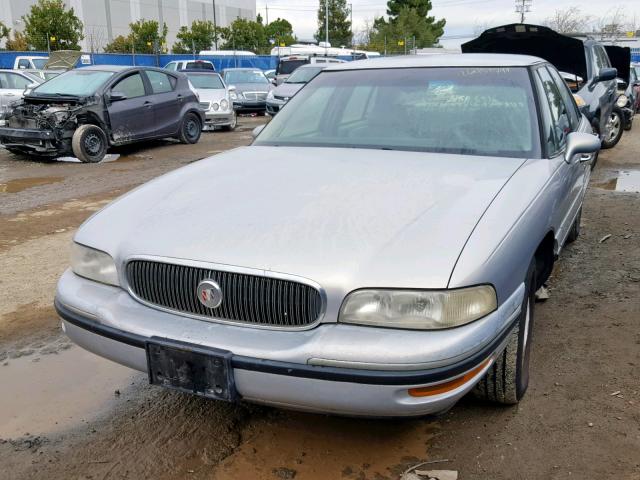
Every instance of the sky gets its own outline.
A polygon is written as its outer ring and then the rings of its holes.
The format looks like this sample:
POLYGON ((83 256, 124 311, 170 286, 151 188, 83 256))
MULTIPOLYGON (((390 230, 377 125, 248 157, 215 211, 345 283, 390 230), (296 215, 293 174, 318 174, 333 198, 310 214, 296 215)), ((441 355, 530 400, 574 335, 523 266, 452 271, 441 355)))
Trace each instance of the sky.
MULTIPOLYGON (((440 43, 447 48, 455 48, 474 36, 474 32, 481 31, 489 27, 519 21, 519 14, 515 13, 515 0, 432 0, 433 9, 431 14, 437 18, 446 18, 447 22, 444 36, 440 43)), ((555 10, 577 5, 581 9, 581 13, 600 18, 608 15, 619 7, 625 10, 631 17, 635 14, 640 24, 640 0, 591 0, 587 1, 571 0, 532 0, 531 12, 526 15, 526 23, 541 23, 553 14, 555 10)), ((300 39, 311 39, 317 28, 318 0, 257 0, 257 12, 264 16, 266 12, 264 7, 268 4, 268 14, 270 22, 278 17, 285 18, 292 23, 296 36, 300 39)), ((354 32, 362 30, 366 21, 386 14, 386 0, 352 0, 354 32)))

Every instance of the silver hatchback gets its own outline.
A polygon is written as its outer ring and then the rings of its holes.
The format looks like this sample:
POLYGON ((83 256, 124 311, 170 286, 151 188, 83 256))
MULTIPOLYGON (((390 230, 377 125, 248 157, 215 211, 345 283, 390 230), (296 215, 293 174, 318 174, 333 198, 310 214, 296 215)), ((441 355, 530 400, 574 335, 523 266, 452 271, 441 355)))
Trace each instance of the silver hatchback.
POLYGON ((68 337, 88 350, 149 374, 150 383, 215 399, 249 401, 302 410, 366 416, 409 416, 443 412, 469 391, 502 404, 518 403, 528 388, 535 292, 546 280, 563 245, 577 238, 590 161, 600 145, 555 68, 539 58, 507 55, 439 55, 354 62, 322 71, 258 134, 253 144, 178 169, 122 197, 88 220, 74 237, 72 265, 59 282, 55 304, 68 337))

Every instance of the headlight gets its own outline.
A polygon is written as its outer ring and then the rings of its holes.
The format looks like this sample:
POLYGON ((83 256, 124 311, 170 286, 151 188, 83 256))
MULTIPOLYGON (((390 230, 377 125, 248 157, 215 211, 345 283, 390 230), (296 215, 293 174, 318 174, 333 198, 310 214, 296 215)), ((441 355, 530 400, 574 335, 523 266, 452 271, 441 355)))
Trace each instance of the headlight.
POLYGON ((220 102, 220 108, 223 110, 227 110, 229 106, 229 102, 225 99, 222 99, 220 102))
POLYGON ((216 102, 212 102, 210 108, 215 111, 218 111, 219 109, 220 108, 218 103, 216 102))
POLYGON ((111 256, 104 252, 78 244, 74 242, 72 246, 71 257, 71 267, 73 272, 80 276, 99 282, 116 286, 119 286, 118 276, 114 260, 111 256))
POLYGON ((626 107, 629 102, 629 98, 626 95, 622 94, 620 94, 616 102, 616 105, 621 108, 622 108, 626 107))
POLYGON ((455 327, 472 322, 494 311, 497 307, 497 300, 494 288, 486 285, 461 289, 436 291, 377 289, 379 290, 359 290, 348 295, 341 308, 338 322, 383 327, 410 329, 431 330, 455 327))
POLYGON ((274 94, 273 90, 270 90, 267 95, 267 100, 272 99, 274 98, 274 94))
POLYGON ((586 104, 585 100, 579 95, 575 94, 573 96, 575 100, 578 107, 580 108, 586 105, 586 104))

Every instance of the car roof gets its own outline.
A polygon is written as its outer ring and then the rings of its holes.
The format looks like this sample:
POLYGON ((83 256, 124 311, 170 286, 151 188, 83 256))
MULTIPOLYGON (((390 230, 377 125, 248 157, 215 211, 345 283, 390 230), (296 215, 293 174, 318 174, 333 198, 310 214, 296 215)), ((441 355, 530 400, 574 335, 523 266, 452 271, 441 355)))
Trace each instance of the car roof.
POLYGON ((473 53, 461 54, 436 54, 383 57, 361 60, 332 65, 326 69, 327 71, 369 69, 413 68, 420 67, 525 67, 546 62, 541 58, 533 56, 508 54, 477 54, 473 53))
POLYGON ((169 72, 165 69, 157 67, 143 66, 135 66, 113 65, 90 65, 92 66, 81 67, 74 70, 88 70, 97 71, 118 72, 122 72, 130 70, 152 70, 159 71, 165 73, 170 73, 174 74, 177 72, 169 71, 169 72))
POLYGON ((218 71, 210 70, 206 69, 192 68, 188 68, 186 69, 182 69, 178 71, 181 73, 193 73, 209 75, 220 75, 218 71))

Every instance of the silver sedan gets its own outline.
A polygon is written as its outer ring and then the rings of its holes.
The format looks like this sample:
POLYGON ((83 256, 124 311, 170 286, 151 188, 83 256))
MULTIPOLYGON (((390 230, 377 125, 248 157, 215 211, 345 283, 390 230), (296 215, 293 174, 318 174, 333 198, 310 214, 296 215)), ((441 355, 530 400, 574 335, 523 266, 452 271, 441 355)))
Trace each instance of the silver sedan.
POLYGON ((527 390, 534 315, 534 293, 546 281, 564 245, 578 238, 583 199, 590 172, 589 164, 600 145, 557 71, 541 58, 505 55, 437 55, 354 62, 327 69, 307 84, 257 136, 252 146, 233 150, 172 172, 122 197, 88 220, 74 237, 72 265, 59 282, 55 304, 68 336, 84 348, 135 369, 148 372, 150 383, 215 399, 249 401, 302 410, 366 416, 413 416, 445 411, 468 392, 502 404, 516 404, 527 390))

